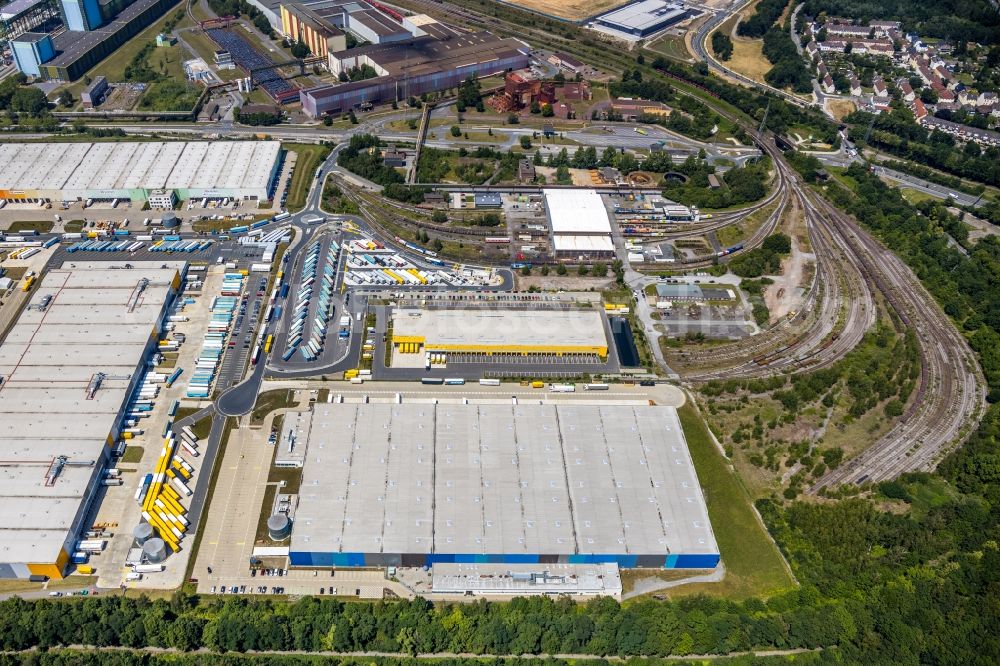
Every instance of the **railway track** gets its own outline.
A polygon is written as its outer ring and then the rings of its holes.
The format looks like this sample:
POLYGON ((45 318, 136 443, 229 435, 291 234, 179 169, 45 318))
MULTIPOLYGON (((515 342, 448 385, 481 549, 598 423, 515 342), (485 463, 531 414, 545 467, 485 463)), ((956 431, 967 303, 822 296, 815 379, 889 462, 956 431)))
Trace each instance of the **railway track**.
POLYGON ((917 390, 909 409, 892 430, 845 464, 823 476, 810 490, 815 493, 824 487, 846 483, 875 482, 893 478, 904 472, 932 470, 953 444, 960 440, 967 426, 977 420, 985 404, 984 380, 973 353, 952 323, 905 263, 871 236, 846 215, 818 196, 815 205, 824 210, 836 231, 854 248, 868 275, 904 324, 916 332, 921 354, 921 374, 917 390))
MULTIPOLYGON (((912 328, 918 337, 921 360, 921 377, 916 393, 903 419, 889 432, 852 459, 816 482, 811 493, 835 484, 888 479, 906 471, 933 469, 950 445, 960 440, 966 427, 979 416, 985 403, 984 383, 979 366, 968 345, 909 268, 839 210, 802 184, 767 137, 748 127, 748 132, 774 161, 780 177, 777 188, 784 200, 780 210, 787 206, 787 188, 793 190, 806 217, 810 238, 817 255, 815 276, 801 323, 803 329, 790 337, 785 330, 756 342, 730 346, 729 367, 700 377, 764 376, 780 372, 804 372, 835 362, 856 346, 875 318, 875 293, 880 294, 905 327, 912 328)), ((435 14, 447 13, 450 20, 473 28, 488 29, 562 50, 615 71, 636 66, 630 55, 608 49, 596 56, 590 52, 594 46, 584 35, 578 42, 536 27, 529 21, 518 23, 477 12, 461 4, 423 0, 403 0, 402 5, 435 14)), ((776 221, 770 218, 746 245, 751 247, 771 233, 776 221)), ((744 126, 746 121, 716 106, 713 111, 744 126)), ((686 269, 714 263, 713 257, 686 265, 686 269)), ((720 229, 731 219, 717 220, 720 229)), ((695 96, 678 88, 678 94, 695 96)), ((720 347, 709 351, 718 356, 720 347)))
MULTIPOLYGON (((688 352, 681 357, 686 366, 711 363, 713 368, 700 371, 694 370, 684 373, 686 381, 701 382, 715 379, 752 378, 772 375, 779 371, 822 368, 834 363, 856 346, 875 319, 874 298, 861 273, 853 267, 839 238, 829 229, 828 222, 809 203, 807 197, 799 188, 794 195, 807 221, 807 228, 816 257, 816 270, 800 310, 790 319, 778 324, 764 332, 726 345, 688 352)), ((784 214, 787 204, 775 213, 784 214)), ((792 182, 792 173, 785 176, 792 182)))

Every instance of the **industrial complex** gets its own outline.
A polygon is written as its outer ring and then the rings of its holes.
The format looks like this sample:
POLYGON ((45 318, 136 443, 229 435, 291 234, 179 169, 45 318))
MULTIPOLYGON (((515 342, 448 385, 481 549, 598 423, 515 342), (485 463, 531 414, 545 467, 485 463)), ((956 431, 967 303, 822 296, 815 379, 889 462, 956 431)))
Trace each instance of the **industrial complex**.
POLYGON ((68 201, 93 199, 147 201, 154 191, 171 191, 177 199, 212 197, 217 198, 269 200, 272 196, 281 163, 281 143, 274 141, 248 142, 221 142, 36 143, 7 143, 0 146, 0 198, 7 200, 68 201))
POLYGON ((623 567, 714 568, 720 559, 704 500, 675 410, 669 407, 593 405, 323 404, 315 407, 310 424, 301 487, 291 535, 289 558, 293 566, 423 566, 438 563, 594 564, 611 562, 623 567))
POLYGON ((52 269, 42 278, 28 304, 0 346, 0 454, 4 462, 0 469, 0 578, 61 577, 83 529, 91 503, 101 488, 112 446, 125 426, 127 402, 141 380, 146 360, 155 349, 168 307, 182 283, 187 264, 175 261, 135 262, 79 262, 52 269))
MULTIPOLYGON (((26 74, 52 80, 73 81, 81 77, 84 73, 162 16, 171 7, 176 4, 175 0, 138 0, 126 5, 120 2, 101 4, 96 0, 60 0, 60 12, 66 29, 48 34, 28 31, 15 37, 12 41, 18 69, 26 74)), ((16 21, 18 16, 46 16, 26 8, 12 15, 11 21, 16 21)))
POLYGON ((595 257, 611 257, 614 253, 614 245, 611 238, 611 224, 607 209, 600 195, 593 189, 546 189, 544 193, 546 208, 552 233, 552 246, 557 257, 575 257, 581 255, 595 257))
POLYGON ((528 66, 528 48, 521 42, 513 38, 501 39, 487 32, 461 34, 436 22, 422 22, 418 29, 424 34, 404 41, 371 44, 329 54, 329 68, 335 75, 368 64, 379 75, 370 79, 317 87, 301 91, 303 111, 312 117, 342 111, 365 104, 405 100, 409 97, 457 86, 469 77, 478 78, 528 66))

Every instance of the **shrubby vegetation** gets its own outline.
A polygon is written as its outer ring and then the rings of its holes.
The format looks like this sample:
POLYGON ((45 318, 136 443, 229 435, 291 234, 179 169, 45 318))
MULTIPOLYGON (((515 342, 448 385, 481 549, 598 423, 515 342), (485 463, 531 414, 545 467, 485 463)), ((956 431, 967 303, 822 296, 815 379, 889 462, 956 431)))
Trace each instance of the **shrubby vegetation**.
POLYGON ((235 121, 246 125, 257 126, 271 126, 279 124, 282 118, 280 111, 276 113, 262 112, 246 113, 239 107, 235 107, 234 112, 234 117, 235 121))
POLYGON ((819 111, 811 107, 802 109, 793 105, 772 94, 759 93, 751 89, 727 83, 714 76, 709 75, 707 71, 699 71, 682 63, 658 56, 651 64, 653 68, 670 75, 679 77, 703 88, 708 92, 760 122, 764 117, 767 109, 765 127, 776 133, 783 133, 793 126, 809 127, 818 140, 836 147, 841 144, 837 131, 837 125, 819 111))
POLYGON ((248 17, 257 29, 273 39, 277 36, 274 32, 267 18, 256 6, 252 5, 244 0, 208 0, 209 6, 216 15, 221 16, 238 16, 242 15, 248 17))
MULTIPOLYGON (((789 376, 779 375, 761 379, 713 381, 702 387, 713 428, 732 456, 741 458, 751 465, 777 475, 787 475, 783 496, 792 499, 828 471, 842 464, 844 450, 826 440, 839 443, 838 433, 859 419, 875 411, 876 422, 883 413, 889 419, 899 417, 913 393, 920 374, 918 342, 911 330, 900 335, 888 324, 880 324, 866 334, 862 342, 843 358, 828 368, 789 376)), ((743 281, 752 287, 759 281, 743 281)))
POLYGON ((757 163, 742 167, 735 167, 718 176, 723 186, 716 190, 708 189, 708 175, 714 173, 716 169, 693 155, 682 162, 674 166, 673 170, 688 176, 688 182, 682 183, 672 180, 664 180, 663 184, 665 197, 687 205, 705 208, 722 208, 755 202, 763 198, 767 193, 767 184, 769 177, 770 161, 765 158, 757 163))
POLYGON ((672 130, 697 139, 709 139, 716 129, 725 121, 702 102, 689 96, 677 94, 669 83, 659 79, 644 79, 641 71, 635 70, 634 72, 624 71, 621 81, 609 83, 610 94, 615 97, 634 97, 666 103, 670 103, 674 110, 668 117, 654 116, 641 118, 643 122, 658 124, 672 130))
POLYGON ((385 165, 379 149, 382 145, 381 141, 377 136, 369 134, 352 135, 349 144, 338 153, 337 164, 362 177, 383 186, 383 194, 389 198, 410 203, 422 203, 427 189, 406 186, 404 177, 394 168, 385 165))
POLYGON ((729 269, 735 274, 742 277, 755 278, 768 274, 776 274, 780 272, 782 258, 791 251, 791 239, 783 233, 775 233, 765 239, 760 247, 739 254, 729 262, 729 269))

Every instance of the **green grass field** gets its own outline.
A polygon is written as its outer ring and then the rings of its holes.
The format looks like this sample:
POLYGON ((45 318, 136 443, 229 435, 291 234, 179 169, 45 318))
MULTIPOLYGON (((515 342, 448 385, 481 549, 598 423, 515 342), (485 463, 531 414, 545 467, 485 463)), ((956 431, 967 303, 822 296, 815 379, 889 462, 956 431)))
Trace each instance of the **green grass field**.
POLYGON ((726 570, 726 576, 721 583, 697 583, 667 590, 670 596, 697 594, 708 594, 740 599, 756 596, 767 597, 792 587, 794 583, 779 552, 755 514, 750 498, 736 474, 712 441, 705 423, 689 402, 678 410, 680 419, 707 503, 710 519, 726 570))
POLYGON ((646 49, 672 59, 684 62, 689 62, 692 58, 686 47, 684 37, 673 35, 665 35, 664 37, 656 40, 653 44, 646 47, 646 49))
POLYGON ((292 176, 286 203, 286 209, 291 212, 297 212, 303 209, 305 205, 305 201, 317 167, 329 154, 330 148, 325 146, 306 144, 287 143, 282 146, 285 150, 297 153, 297 159, 292 176))
POLYGON ((8 230, 10 232, 37 231, 41 233, 46 233, 51 231, 54 225, 53 221, 39 220, 32 220, 28 221, 16 221, 12 223, 8 230))
POLYGON ((142 460, 144 453, 144 448, 137 446, 127 446, 120 460, 121 463, 138 463, 142 460))
POLYGON ((290 407, 298 403, 294 402, 293 391, 286 389, 280 389, 265 392, 259 395, 251 415, 251 425, 258 425, 263 422, 264 418, 270 413, 278 409, 290 407))

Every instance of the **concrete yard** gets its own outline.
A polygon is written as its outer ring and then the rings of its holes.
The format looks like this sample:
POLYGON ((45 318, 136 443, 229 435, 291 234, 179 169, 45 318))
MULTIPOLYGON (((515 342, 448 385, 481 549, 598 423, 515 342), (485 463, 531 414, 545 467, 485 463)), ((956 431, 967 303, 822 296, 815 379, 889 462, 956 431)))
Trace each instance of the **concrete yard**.
MULTIPOLYGON (((172 421, 167 412, 174 400, 181 400, 181 406, 195 406, 194 402, 183 399, 188 382, 201 349, 210 315, 209 307, 213 297, 219 294, 223 272, 216 270, 208 273, 200 295, 182 311, 189 321, 175 324, 175 332, 185 334, 186 340, 180 347, 174 368, 165 368, 162 372, 169 373, 176 367, 185 370, 180 379, 168 389, 163 384, 150 417, 141 421, 144 433, 128 442, 143 449, 143 457, 138 464, 120 463, 118 467, 135 471, 123 474, 126 484, 116 488, 109 488, 90 520, 91 524, 108 523, 117 525, 106 551, 91 560, 99 575, 98 585, 102 587, 117 587, 122 585, 137 589, 172 589, 183 583, 194 540, 192 529, 181 544, 183 550, 167 559, 165 572, 144 575, 143 581, 124 582, 128 570, 125 565, 128 550, 133 546, 132 530, 142 519, 140 515, 141 507, 134 499, 135 492, 142 477, 153 471, 163 442, 162 434, 167 423, 172 421)), ((203 483, 208 483, 207 472, 202 470, 203 456, 193 457, 182 451, 181 455, 194 467, 195 471, 190 487, 203 483)), ((190 499, 182 499, 182 507, 191 510, 190 499)))

